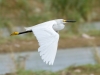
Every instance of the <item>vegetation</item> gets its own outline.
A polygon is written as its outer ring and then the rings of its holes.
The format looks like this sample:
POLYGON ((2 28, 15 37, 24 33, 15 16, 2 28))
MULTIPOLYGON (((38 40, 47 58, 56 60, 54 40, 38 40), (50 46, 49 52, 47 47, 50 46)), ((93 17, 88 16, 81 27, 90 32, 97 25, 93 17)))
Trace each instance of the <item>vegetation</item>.
MULTIPOLYGON (((94 10, 93 8, 98 8, 94 5, 97 5, 99 8, 100 5, 94 0, 73 0, 75 1, 67 0, 54 0, 56 1, 52 0, 51 1, 51 9, 53 12, 54 16, 58 18, 73 19, 77 21, 78 22, 74 24, 76 25, 72 25, 70 28, 72 29, 69 29, 74 31, 72 32, 78 32, 78 27, 79 27, 81 23, 86 22, 94 21, 93 20, 92 16, 94 16, 92 14, 94 10)), ((98 1, 100 4, 99 0, 98 1)))
MULTIPOLYGON (((0 28, 6 27, 10 33, 13 31, 15 31, 14 27, 19 26, 29 26, 33 25, 49 20, 55 19, 57 18, 72 19, 77 21, 78 22, 74 24, 76 25, 70 25, 69 27, 70 31, 68 33, 66 28, 64 31, 60 32, 61 36, 62 39, 60 40, 59 45, 60 48, 77 47, 84 47, 89 46, 86 39, 82 38, 80 38, 80 33, 78 33, 78 28, 80 25, 81 24, 85 22, 99 21, 100 19, 99 14, 100 10, 100 0, 62 0, 0 0, 0 28), (74 42, 72 43, 70 45, 70 42, 74 42), (66 37, 67 39, 67 40, 65 39, 66 37)), ((73 66, 58 72, 56 72, 40 71, 35 72, 31 71, 27 71, 23 69, 19 69, 18 66, 18 65, 14 59, 15 58, 12 58, 16 64, 15 64, 18 71, 15 73, 6 75, 100 75, 100 58, 97 50, 95 50, 94 55, 96 61, 97 61, 99 65, 87 65, 75 67, 73 66)), ((23 37, 16 37, 18 36, 12 37, 8 37, 6 38, 2 37, 2 33, 0 29, 0 39, 3 39, 1 40, 0 41, 0 52, 10 52, 12 53, 12 57, 14 56, 13 54, 13 50, 17 52, 21 51, 30 50, 36 50, 38 47, 37 41, 36 40, 34 41, 35 38, 33 37, 30 38, 31 34, 28 38, 27 36, 23 37), (17 40, 17 41, 15 40, 16 38, 17 40), (31 45, 30 46, 30 47, 27 46, 31 45), (34 48, 33 46, 34 44, 34 48)), ((100 41, 99 43, 100 38, 98 36, 100 36, 100 31, 94 30, 92 30, 88 32, 88 34, 97 36, 97 38, 94 40, 96 44, 100 46, 100 41)))
MULTIPOLYGON (((67 0, 9 0, 9 2, 8 4, 8 0, 0 0, 0 29, 0 40, 1 38, 0 43, 1 44, 18 41, 24 41, 28 39, 33 40, 34 40, 34 37, 31 36, 31 34, 24 34, 29 36, 20 37, 22 36, 17 37, 19 36, 9 37, 9 36, 5 38, 3 37, 3 33, 7 33, 3 30, 2 32, 2 27, 4 27, 8 28, 9 35, 14 31, 18 30, 16 29, 17 27, 15 26, 22 26, 20 27, 30 26, 49 20, 59 18, 70 19, 77 20, 77 22, 76 23, 72 25, 68 25, 68 28, 64 28, 66 29, 60 32, 60 34, 62 39, 68 38, 72 38, 73 41, 73 38, 81 37, 81 30, 79 33, 78 29, 81 23, 85 22, 96 21, 100 20, 100 18, 96 16, 94 17, 90 17, 93 16, 93 13, 98 14, 99 14, 100 2, 99 2, 100 0, 94 1, 96 0, 73 0, 75 1, 67 0)), ((94 36, 97 36, 97 40, 100 35, 99 30, 92 30, 88 32, 86 33, 94 36)), ((78 42, 77 40, 76 42, 78 42)), ((99 46, 99 43, 98 44, 99 46)))
MULTIPOLYGON (((56 1, 52 0, 51 1, 51 5, 52 3, 51 7, 53 8, 51 8, 54 12, 56 16, 56 17, 60 17, 61 19, 61 17, 66 18, 67 17, 68 18, 75 19, 79 21, 81 21, 81 18, 85 20, 86 21, 88 21, 89 17, 92 12, 93 8, 96 8, 95 4, 96 5, 98 5, 99 8, 99 4, 97 4, 98 3, 94 0, 76 0, 72 1, 68 0, 54 0, 56 1)), ((99 0, 98 1, 99 3, 99 0)))
POLYGON ((63 70, 57 72, 43 71, 32 71, 24 70, 20 70, 15 73, 9 74, 10 75, 99 75, 100 73, 100 65, 86 65, 82 66, 72 66, 63 70))
POLYGON ((73 19, 77 20, 78 23, 86 21, 90 21, 94 19, 90 16, 92 16, 92 11, 93 13, 94 9, 99 7, 100 5, 100 4, 99 0, 98 1, 92 0, 73 0, 75 1, 67 0, 47 0, 49 1, 45 0, 9 0, 9 2, 8 4, 8 0, 0 0, 0 9, 3 11, 0 11, 0 26, 5 26, 5 22, 6 23, 10 22, 13 26, 18 25, 22 25, 27 26, 32 25, 45 21, 52 19, 58 18, 73 19))
MULTIPOLYGON (((0 0, 0 28, 4 27, 8 28, 8 32, 11 33, 14 31, 16 31, 16 28, 13 27, 20 26, 24 27, 27 26, 31 26, 45 21, 58 18, 71 19, 78 21, 76 23, 72 25, 68 25, 68 28, 65 28, 65 30, 60 32, 61 38, 78 37, 80 36, 81 32, 78 31, 78 29, 81 23, 85 22, 96 21, 100 20, 100 18, 96 16, 94 17, 90 17, 93 16, 93 13, 98 14, 99 14, 100 2, 100 0, 94 1, 96 0, 73 0, 75 1, 67 0, 9 0, 9 2, 8 4, 8 0, 0 0)), ((23 40, 27 39, 27 38, 32 40, 33 38, 30 33, 28 36, 30 37, 24 36, 25 37, 20 37, 20 36, 16 38, 17 37, 9 37, 5 38, 2 36, 4 31, 1 31, 0 29, 0 38, 0 43, 6 43, 10 41, 10 42, 15 40, 15 39, 19 40, 23 40), (30 38, 31 36, 32 38, 32 39, 30 38)), ((87 33, 94 36, 100 36, 99 30, 92 30, 88 32, 87 33)))
MULTIPOLYGON (((98 21, 100 20, 99 15, 98 15, 100 11, 99 12, 100 6, 100 0, 94 1, 96 0, 73 0, 75 1, 67 0, 9 0, 9 2, 8 4, 8 0, 0 0, 0 28, 4 27, 8 28, 9 33, 14 32, 12 31, 16 31, 17 30, 13 27, 20 26, 30 26, 46 21, 58 18, 70 19, 78 21, 74 24, 76 25, 72 24, 74 25, 69 25, 69 30, 67 30, 65 27, 65 33, 68 33, 69 35, 69 33, 73 34, 80 34, 78 30, 79 27, 83 22, 98 21), (93 15, 94 14, 96 15, 93 15)), ((95 30, 88 32, 89 34, 94 35, 100 35, 99 33, 100 32, 95 30)), ((62 33, 60 33, 63 35, 66 35, 62 33)), ((2 33, 1 30, 0 33, 2 33)), ((0 37, 2 36, 1 34, 0 37)))

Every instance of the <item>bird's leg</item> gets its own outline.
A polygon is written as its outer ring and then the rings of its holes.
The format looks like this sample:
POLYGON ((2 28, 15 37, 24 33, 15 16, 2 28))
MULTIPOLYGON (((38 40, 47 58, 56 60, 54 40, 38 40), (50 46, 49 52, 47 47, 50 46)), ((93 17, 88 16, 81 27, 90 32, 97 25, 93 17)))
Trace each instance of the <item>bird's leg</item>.
POLYGON ((14 32, 10 35, 18 35, 31 32, 33 31, 31 30, 27 31, 19 32, 14 32))

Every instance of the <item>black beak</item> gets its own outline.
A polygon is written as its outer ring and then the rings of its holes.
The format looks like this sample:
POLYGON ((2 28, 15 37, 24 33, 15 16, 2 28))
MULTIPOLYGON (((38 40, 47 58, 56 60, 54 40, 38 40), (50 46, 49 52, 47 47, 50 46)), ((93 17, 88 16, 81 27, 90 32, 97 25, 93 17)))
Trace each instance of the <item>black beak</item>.
POLYGON ((66 20, 66 22, 77 22, 74 20, 66 20))

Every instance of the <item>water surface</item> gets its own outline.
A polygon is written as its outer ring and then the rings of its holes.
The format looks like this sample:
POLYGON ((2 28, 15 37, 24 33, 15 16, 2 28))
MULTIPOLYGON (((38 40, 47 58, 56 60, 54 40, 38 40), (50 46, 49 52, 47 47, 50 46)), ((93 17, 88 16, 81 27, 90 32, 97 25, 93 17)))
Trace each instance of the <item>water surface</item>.
MULTIPOLYGON (((20 55, 20 60, 18 61, 22 61, 24 59, 21 57, 27 57, 25 63, 25 69, 30 70, 34 70, 32 71, 39 70, 43 70, 54 71, 58 71, 70 66, 74 65, 78 65, 91 64, 95 64, 96 62, 94 58, 93 51, 92 52, 93 48, 89 48, 87 47, 85 48, 73 48, 62 50, 58 50, 55 60, 54 65, 50 66, 44 63, 41 58, 38 52, 37 51, 35 52, 29 52, 15 53, 15 59, 18 60, 17 57, 18 59, 20 55)), ((15 66, 14 68, 14 64, 11 58, 11 54, 7 53, 9 54, 0 54, 0 74, 5 74, 3 73, 12 72, 10 71, 14 70, 15 66)), ((98 47, 99 53, 100 51, 100 47, 98 47)))

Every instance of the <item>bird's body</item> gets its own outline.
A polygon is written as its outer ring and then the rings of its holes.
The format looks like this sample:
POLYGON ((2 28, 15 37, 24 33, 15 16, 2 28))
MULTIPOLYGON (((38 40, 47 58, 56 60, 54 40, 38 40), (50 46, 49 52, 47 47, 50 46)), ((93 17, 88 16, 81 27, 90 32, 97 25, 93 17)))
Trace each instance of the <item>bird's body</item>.
MULTIPOLYGON (((59 34, 57 32, 63 29, 65 25, 63 24, 66 22, 76 22, 74 21, 68 21, 61 19, 55 19, 57 20, 53 20, 42 23, 36 25, 31 27, 26 27, 25 30, 26 28, 26 32, 32 31, 36 37, 39 43, 40 48, 39 46, 38 51, 39 52, 41 57, 44 62, 46 62, 46 65, 48 62, 49 65, 53 65, 55 58, 57 50, 59 38, 59 34)), ((12 35, 16 35, 14 32, 12 35)), ((19 34, 21 33, 17 33, 17 35, 19 34)), ((21 34, 23 33, 22 31, 21 34)))
POLYGON ((44 62, 49 63, 49 65, 53 65, 57 50, 59 37, 59 34, 56 32, 54 31, 58 31, 62 29, 63 28, 65 27, 61 26, 61 24, 59 25, 56 20, 51 20, 53 21, 49 21, 36 25, 31 27, 27 27, 25 28, 27 32, 27 30, 32 30, 37 39, 39 43, 40 48, 39 46, 38 50, 40 53, 40 55, 44 62))

